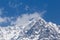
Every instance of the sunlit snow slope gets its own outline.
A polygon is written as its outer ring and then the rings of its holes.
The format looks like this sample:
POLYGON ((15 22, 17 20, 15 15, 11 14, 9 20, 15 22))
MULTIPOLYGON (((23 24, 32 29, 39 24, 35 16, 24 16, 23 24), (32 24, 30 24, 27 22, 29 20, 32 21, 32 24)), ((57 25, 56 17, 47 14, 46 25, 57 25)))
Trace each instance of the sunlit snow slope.
POLYGON ((40 17, 38 18, 34 18, 31 20, 26 24, 24 25, 23 23, 23 26, 19 26, 15 25, 16 26, 12 25, 11 27, 0 27, 0 40, 60 40, 60 28, 59 30, 60 26, 55 24, 51 22, 47 22, 43 19, 40 17))

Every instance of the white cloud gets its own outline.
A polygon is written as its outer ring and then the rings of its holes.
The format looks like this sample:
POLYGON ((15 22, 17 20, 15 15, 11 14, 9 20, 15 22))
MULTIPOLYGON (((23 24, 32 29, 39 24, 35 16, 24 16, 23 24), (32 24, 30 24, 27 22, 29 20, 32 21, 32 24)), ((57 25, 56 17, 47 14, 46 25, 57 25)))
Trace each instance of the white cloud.
POLYGON ((20 25, 18 26, 23 25, 25 25, 30 22, 28 21, 33 18, 36 19, 38 19, 40 16, 40 14, 36 12, 35 13, 29 14, 24 14, 21 16, 17 17, 16 22, 13 23, 16 25, 20 25))
POLYGON ((14 19, 16 17, 0 17, 0 23, 4 22, 9 23, 7 22, 11 22, 11 25, 13 25, 13 24, 18 26, 25 25, 28 23, 29 23, 30 20, 34 18, 35 20, 37 18, 38 19, 41 15, 42 17, 41 13, 35 12, 34 13, 28 14, 29 13, 23 14, 21 15, 16 18, 15 21, 11 19, 14 19))
MULTIPOLYGON (((13 17, 0 17, 0 25, 1 27, 6 25, 9 26, 10 24, 10 22, 12 22, 13 17)), ((14 20, 13 19, 13 21, 14 21, 14 20)))
POLYGON ((8 20, 5 18, 0 17, 0 24, 2 22, 6 22, 8 20))
POLYGON ((31 19, 38 19, 43 16, 41 14, 45 12, 39 13, 38 12, 34 12, 34 13, 28 14, 27 12, 26 14, 23 14, 17 17, 16 19, 14 19, 15 17, 0 17, 0 23, 5 22, 7 23, 10 22, 10 24, 15 26, 23 26, 29 23, 29 22, 31 19), (14 20, 12 20, 13 18, 14 20), (15 20, 15 21, 14 20, 15 20))

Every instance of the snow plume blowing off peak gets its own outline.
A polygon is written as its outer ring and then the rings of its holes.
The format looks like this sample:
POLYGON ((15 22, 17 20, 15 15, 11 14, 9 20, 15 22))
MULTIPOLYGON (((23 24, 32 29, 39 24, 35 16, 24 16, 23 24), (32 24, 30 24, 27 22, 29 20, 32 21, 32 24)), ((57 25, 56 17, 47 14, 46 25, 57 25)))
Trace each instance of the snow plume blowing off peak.
MULTIPOLYGON (((0 40, 60 40, 60 30, 59 29, 60 27, 59 25, 57 25, 51 22, 47 22, 41 16, 39 13, 36 12, 32 14, 24 14, 22 16, 18 16, 15 21, 11 21, 11 19, 8 18, 10 20, 11 25, 7 26, 7 27, 0 27, 0 40)), ((3 21, 3 18, 2 18, 3 21)), ((6 19, 7 19, 7 18, 6 19)))

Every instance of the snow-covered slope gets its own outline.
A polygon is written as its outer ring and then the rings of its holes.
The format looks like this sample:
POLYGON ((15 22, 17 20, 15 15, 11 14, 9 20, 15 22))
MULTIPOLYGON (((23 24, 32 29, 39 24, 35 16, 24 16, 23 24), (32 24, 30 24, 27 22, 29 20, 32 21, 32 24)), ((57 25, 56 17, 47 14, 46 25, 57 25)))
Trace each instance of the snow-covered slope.
POLYGON ((34 19, 36 18, 34 18, 27 23, 26 25, 20 26, 15 26, 17 25, 13 26, 13 25, 10 27, 11 26, 7 27, 0 27, 0 40, 60 40, 60 28, 59 30, 60 26, 55 24, 51 22, 47 22, 43 19, 39 17, 39 18, 34 19))

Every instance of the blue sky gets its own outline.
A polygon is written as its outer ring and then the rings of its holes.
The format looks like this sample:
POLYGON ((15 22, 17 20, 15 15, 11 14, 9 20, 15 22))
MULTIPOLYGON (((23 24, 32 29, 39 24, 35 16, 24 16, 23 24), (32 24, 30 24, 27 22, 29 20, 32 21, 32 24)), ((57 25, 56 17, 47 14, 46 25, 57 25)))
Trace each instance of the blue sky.
MULTIPOLYGON (((57 24, 60 24, 60 18, 59 20, 60 16, 60 0, 0 0, 0 8, 2 12, 2 14, 0 14, 0 17, 16 17, 20 15, 28 13, 28 14, 36 12, 40 12, 47 11, 43 14, 43 18, 47 21, 50 21, 57 24)), ((2 25, 1 23, 0 25, 2 25)), ((9 24, 9 23, 8 22, 8 24, 9 24)))
POLYGON ((48 21, 51 21, 57 24, 60 24, 60 0, 52 0, 48 1, 48 6, 46 10, 47 10, 47 12, 44 17, 46 17, 44 18, 48 21))

